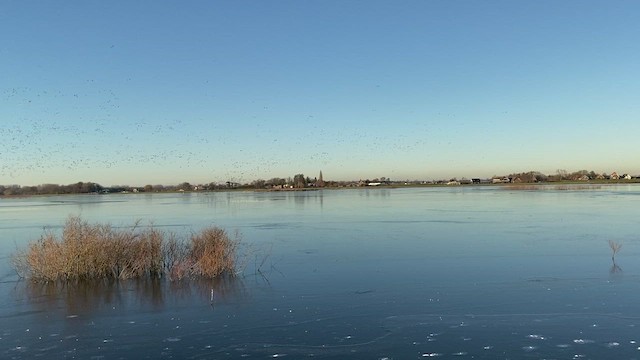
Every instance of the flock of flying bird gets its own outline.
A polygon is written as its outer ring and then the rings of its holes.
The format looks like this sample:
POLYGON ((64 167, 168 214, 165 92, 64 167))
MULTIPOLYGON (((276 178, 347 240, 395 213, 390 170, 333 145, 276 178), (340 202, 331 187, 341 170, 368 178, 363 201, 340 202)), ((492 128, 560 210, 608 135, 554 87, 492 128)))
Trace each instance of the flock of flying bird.
MULTIPOLYGON (((426 140, 410 141, 407 134, 399 132, 385 136, 360 123, 346 123, 338 128, 324 125, 328 121, 320 116, 297 114, 299 121, 273 121, 281 115, 265 105, 258 104, 240 114, 241 119, 190 118, 180 119, 159 116, 153 113, 143 118, 132 119, 114 90, 84 91, 41 90, 25 88, 0 89, 0 117, 4 118, 0 130, 0 155, 0 184, 36 185, 44 183, 68 183, 87 181, 110 184, 152 184, 163 183, 156 176, 166 179, 173 178, 175 182, 241 182, 274 177, 287 177, 305 171, 312 176, 319 170, 340 169, 342 160, 346 158, 361 162, 374 162, 377 154, 388 152, 398 153, 411 152, 422 146, 426 140), (108 179, 93 177, 97 174, 108 179)), ((365 177, 379 174, 361 174, 365 177)))

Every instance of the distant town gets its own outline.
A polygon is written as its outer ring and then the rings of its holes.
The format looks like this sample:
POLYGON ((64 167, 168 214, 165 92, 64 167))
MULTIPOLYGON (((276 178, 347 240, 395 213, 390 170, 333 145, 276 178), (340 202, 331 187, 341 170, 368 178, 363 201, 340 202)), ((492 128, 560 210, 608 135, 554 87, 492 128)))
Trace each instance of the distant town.
POLYGON ((312 178, 303 174, 297 174, 292 177, 284 178, 272 178, 268 180, 259 179, 243 183, 232 181, 195 184, 184 182, 177 185, 154 185, 150 184, 140 187, 124 185, 105 186, 92 182, 79 182, 67 185, 51 184, 43 184, 32 186, 10 185, 0 185, 0 196, 19 196, 71 194, 147 193, 176 192, 196 192, 237 190, 282 191, 310 190, 324 188, 388 187, 421 186, 450 186, 481 185, 555 183, 563 182, 592 183, 600 184, 607 183, 640 183, 640 176, 614 172, 610 174, 584 170, 569 173, 565 170, 557 170, 555 174, 548 175, 535 171, 525 172, 487 178, 457 178, 434 180, 393 180, 384 176, 378 178, 350 181, 337 181, 325 180, 321 171, 318 176, 312 178))

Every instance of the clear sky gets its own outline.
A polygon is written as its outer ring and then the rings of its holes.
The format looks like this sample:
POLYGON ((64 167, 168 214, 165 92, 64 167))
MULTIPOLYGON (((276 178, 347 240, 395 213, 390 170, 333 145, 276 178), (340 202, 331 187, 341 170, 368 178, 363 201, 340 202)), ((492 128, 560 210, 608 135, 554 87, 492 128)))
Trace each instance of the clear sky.
POLYGON ((9 0, 0 2, 0 184, 29 185, 91 181, 106 185, 176 184, 180 182, 247 181, 304 174, 313 178, 322 170, 325 179, 335 180, 386 177, 396 180, 485 177, 532 170, 550 174, 559 169, 640 174, 637 146, 640 124, 640 1, 475 1, 299 1, 51 1, 9 0))

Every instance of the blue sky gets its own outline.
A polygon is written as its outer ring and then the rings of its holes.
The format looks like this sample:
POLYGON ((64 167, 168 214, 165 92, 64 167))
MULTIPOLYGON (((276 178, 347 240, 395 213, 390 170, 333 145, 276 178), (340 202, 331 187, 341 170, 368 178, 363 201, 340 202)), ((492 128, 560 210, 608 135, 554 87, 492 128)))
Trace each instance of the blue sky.
POLYGON ((569 1, 65 1, 2 1, 0 12, 0 184, 70 183, 80 181, 128 185, 191 183, 293 176, 296 172, 314 177, 322 169, 325 179, 361 179, 385 176, 395 180, 486 177, 531 170, 553 173, 558 169, 640 174, 636 145, 640 127, 640 22, 640 1, 569 1))

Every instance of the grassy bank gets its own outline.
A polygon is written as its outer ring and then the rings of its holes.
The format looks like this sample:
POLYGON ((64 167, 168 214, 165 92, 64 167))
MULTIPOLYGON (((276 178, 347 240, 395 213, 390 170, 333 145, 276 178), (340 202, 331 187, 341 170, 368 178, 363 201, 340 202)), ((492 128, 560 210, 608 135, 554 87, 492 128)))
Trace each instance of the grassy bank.
POLYGON ((47 231, 36 241, 29 244, 28 248, 17 253, 13 259, 14 266, 20 276, 41 282, 78 280, 117 279, 168 277, 173 280, 188 278, 211 278, 225 274, 234 274, 236 270, 236 254, 239 243, 239 237, 232 238, 222 229, 215 227, 208 227, 186 238, 179 238, 175 233, 167 233, 151 227, 139 227, 138 224, 128 229, 117 229, 108 224, 91 224, 78 217, 70 217, 65 224, 61 236, 47 231))

